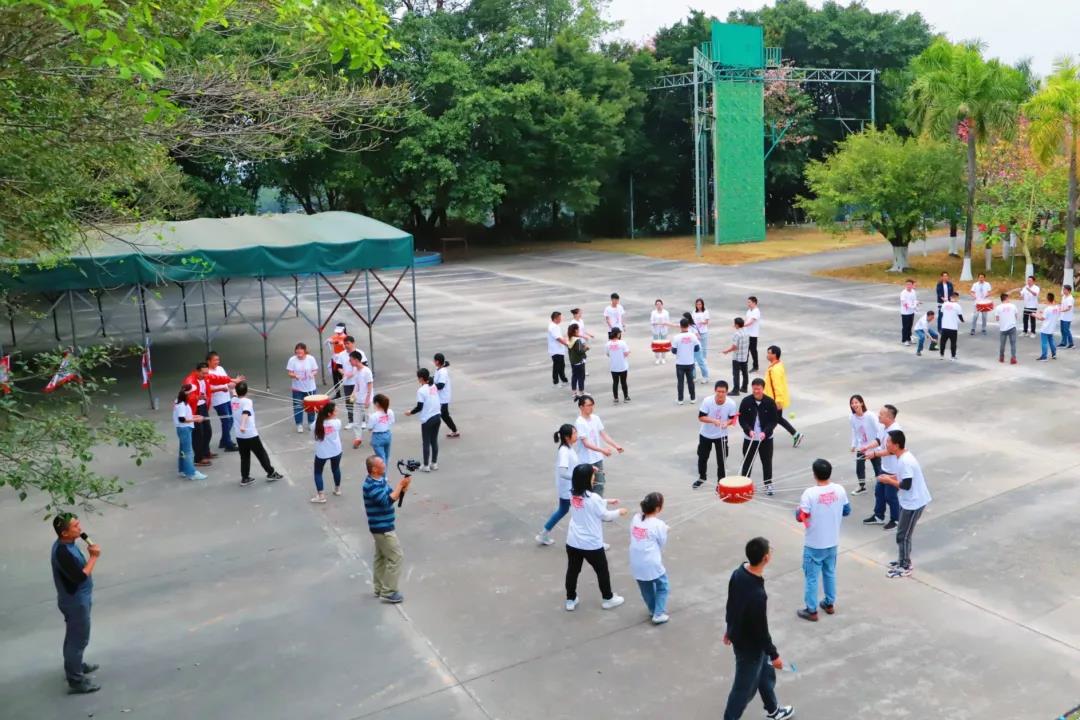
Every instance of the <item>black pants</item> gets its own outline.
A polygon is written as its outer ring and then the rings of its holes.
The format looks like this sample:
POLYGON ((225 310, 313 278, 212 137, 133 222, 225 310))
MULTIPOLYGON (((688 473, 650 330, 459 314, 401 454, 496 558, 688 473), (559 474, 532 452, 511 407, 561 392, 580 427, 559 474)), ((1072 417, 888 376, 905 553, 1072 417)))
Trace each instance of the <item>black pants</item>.
POLYGON ((943 357, 945 353, 946 345, 951 343, 951 357, 956 357, 956 349, 958 333, 958 330, 942 329, 940 333, 940 344, 939 348, 940 354, 943 357))
POLYGON ((731 391, 743 393, 747 392, 749 383, 748 361, 744 361, 732 360, 733 380, 731 391))
POLYGON ((338 388, 337 389, 334 396, 336 398, 341 398, 342 394, 342 387, 340 384, 343 379, 343 374, 337 365, 333 364, 331 369, 332 381, 333 386, 338 388))
POLYGON ((577 391, 584 393, 585 373, 585 363, 579 363, 577 364, 571 364, 571 389, 577 391))
POLYGON ((779 425, 792 435, 795 435, 797 431, 793 425, 791 425, 789 421, 784 418, 782 414, 783 410, 778 408, 778 425, 779 425))
POLYGON ((1023 333, 1036 333, 1037 330, 1035 313, 1038 311, 1034 308, 1025 308, 1023 311, 1023 333), (1029 322, 1030 324, 1030 331, 1029 328, 1029 322))
POLYGON ((728 441, 727 437, 723 437, 712 439, 699 435, 699 441, 697 450, 698 462, 698 477, 703 481, 707 479, 707 467, 709 458, 713 447, 715 446, 717 459, 717 477, 718 481, 725 477, 725 457, 727 453, 728 441))
POLYGON ((565 355, 561 354, 556 355, 552 355, 552 372, 553 384, 557 385, 561 382, 565 384, 568 382, 565 372, 565 355))
POLYGON ((423 465, 429 465, 429 455, 431 463, 437 463, 438 459, 438 438, 441 425, 441 416, 434 416, 423 423, 421 427, 422 435, 422 445, 423 465))
POLYGON ((592 550, 583 550, 567 545, 566 548, 568 563, 565 581, 567 600, 573 600, 577 598, 577 581, 584 561, 587 561, 596 573, 601 594, 603 599, 607 600, 613 597, 610 580, 609 570, 605 552, 603 548, 592 550))
POLYGON ((735 671, 731 688, 723 716, 723 720, 737 720, 742 717, 746 707, 756 694, 760 696, 766 713, 775 712, 779 705, 775 690, 775 671, 768 656, 761 650, 742 650, 735 648, 735 671))
POLYGON ((275 472, 267 453, 263 445, 259 436, 251 438, 237 438, 241 467, 241 477, 245 479, 249 477, 251 461, 251 456, 253 453, 268 476, 275 472))
POLYGON ((915 315, 913 314, 902 314, 901 317, 902 324, 901 335, 902 342, 910 342, 911 340, 913 324, 915 315))
POLYGON ((452 433, 457 433, 457 427, 452 418, 449 411, 449 403, 441 403, 440 408, 440 416, 452 433))
POLYGON ((619 385, 621 384, 624 399, 629 399, 628 394, 628 385, 627 383, 628 371, 611 371, 612 381, 612 389, 613 395, 616 400, 618 399, 618 393, 619 385))
MULTIPOLYGON (((210 447, 212 439, 212 423, 207 419, 206 421, 194 423, 193 434, 193 453, 196 462, 209 458, 211 452, 210 447)), ((208 406, 204 404, 197 405, 196 414, 205 418, 209 418, 208 411, 208 406)))
POLYGON ((758 354, 758 337, 748 337, 749 343, 749 351, 752 362, 751 371, 757 371, 759 367, 758 354))
POLYGON ((765 484, 771 483, 772 477, 773 437, 762 441, 756 441, 743 440, 742 451, 744 458, 741 470, 742 476, 749 476, 751 467, 754 457, 754 453, 749 452, 752 444, 760 460, 760 464, 765 484))
POLYGON ((347 413, 348 422, 353 424, 354 418, 354 405, 353 394, 355 390, 355 385, 343 385, 341 390, 344 394, 347 413))
POLYGON ((675 366, 677 379, 677 397, 680 402, 684 399, 684 381, 688 386, 690 401, 696 400, 695 389, 695 373, 694 375, 695 365, 677 365, 675 366))

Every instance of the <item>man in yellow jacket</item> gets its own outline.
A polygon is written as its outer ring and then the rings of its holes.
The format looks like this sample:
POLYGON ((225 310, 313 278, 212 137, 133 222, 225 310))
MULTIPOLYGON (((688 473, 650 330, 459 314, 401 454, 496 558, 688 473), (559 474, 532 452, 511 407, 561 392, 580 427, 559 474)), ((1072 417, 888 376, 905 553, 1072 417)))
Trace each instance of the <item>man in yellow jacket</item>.
POLYGON ((769 363, 765 373, 765 384, 764 393, 773 399, 778 409, 778 424, 786 429, 793 437, 793 446, 798 448, 803 438, 803 434, 795 429, 782 415, 783 410, 790 406, 790 396, 786 376, 786 371, 780 359, 781 355, 781 347, 774 345, 767 347, 767 359, 769 363))

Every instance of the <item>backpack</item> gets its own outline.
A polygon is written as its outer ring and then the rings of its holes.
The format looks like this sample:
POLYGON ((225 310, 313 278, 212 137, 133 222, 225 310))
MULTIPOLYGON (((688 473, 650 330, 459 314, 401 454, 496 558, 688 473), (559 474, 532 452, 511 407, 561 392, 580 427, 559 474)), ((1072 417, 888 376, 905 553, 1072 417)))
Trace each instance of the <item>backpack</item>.
POLYGON ((575 338, 575 342, 570 347, 568 352, 570 363, 573 365, 581 364, 585 361, 588 348, 583 340, 579 338, 575 338))

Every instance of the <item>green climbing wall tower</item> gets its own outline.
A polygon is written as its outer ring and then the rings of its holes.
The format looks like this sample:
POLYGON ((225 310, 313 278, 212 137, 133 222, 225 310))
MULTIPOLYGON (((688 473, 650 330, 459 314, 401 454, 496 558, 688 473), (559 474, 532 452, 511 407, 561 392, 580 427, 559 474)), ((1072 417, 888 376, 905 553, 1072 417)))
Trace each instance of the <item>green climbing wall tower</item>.
POLYGON ((764 70, 766 62, 762 27, 713 22, 709 55, 718 70, 713 80, 713 157, 714 161, 713 214, 714 240, 716 244, 761 241, 765 240, 765 217, 764 206, 765 164, 763 135, 764 117, 764 87, 760 79, 754 81, 737 70, 764 70), (726 73, 725 67, 735 71, 726 73))

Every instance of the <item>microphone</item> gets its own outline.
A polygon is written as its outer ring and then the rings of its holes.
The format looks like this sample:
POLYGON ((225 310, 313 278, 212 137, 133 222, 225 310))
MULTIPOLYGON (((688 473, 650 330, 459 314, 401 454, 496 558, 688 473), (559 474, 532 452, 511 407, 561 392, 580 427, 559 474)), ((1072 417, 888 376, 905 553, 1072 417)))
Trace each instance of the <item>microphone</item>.
POLYGON ((89 537, 87 533, 83 532, 80 536, 81 538, 88 546, 93 544, 89 537))

